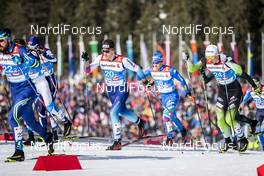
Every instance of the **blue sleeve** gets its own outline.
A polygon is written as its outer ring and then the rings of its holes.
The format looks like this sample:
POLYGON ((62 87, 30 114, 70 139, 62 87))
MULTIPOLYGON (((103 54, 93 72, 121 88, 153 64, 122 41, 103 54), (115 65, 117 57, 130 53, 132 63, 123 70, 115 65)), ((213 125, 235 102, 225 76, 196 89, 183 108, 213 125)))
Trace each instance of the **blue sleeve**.
POLYGON ((146 78, 151 77, 151 67, 148 67, 148 68, 144 70, 144 74, 146 78))
POLYGON ((20 46, 19 50, 19 54, 21 58, 23 58, 25 66, 27 66, 35 68, 39 67, 40 65, 38 58, 31 53, 26 47, 22 46, 20 46))
POLYGON ((172 77, 180 82, 183 87, 186 94, 190 93, 190 91, 187 84, 185 80, 177 70, 173 67, 170 68, 170 73, 172 77))
POLYGON ((141 76, 137 74, 138 76, 137 75, 137 80, 147 79, 147 78, 151 76, 151 69, 149 68, 146 69, 141 71, 143 72, 139 74, 143 74, 141 76))
POLYGON ((247 90, 246 94, 244 96, 241 104, 239 105, 244 105, 251 97, 251 91, 250 90, 251 89, 247 90))
POLYGON ((145 79, 146 78, 144 73, 142 69, 140 68, 138 68, 136 79, 139 80, 145 79))
POLYGON ((46 48, 43 54, 43 55, 48 61, 49 62, 56 63, 57 61, 57 59, 56 59, 51 51, 52 50, 47 49, 46 48))

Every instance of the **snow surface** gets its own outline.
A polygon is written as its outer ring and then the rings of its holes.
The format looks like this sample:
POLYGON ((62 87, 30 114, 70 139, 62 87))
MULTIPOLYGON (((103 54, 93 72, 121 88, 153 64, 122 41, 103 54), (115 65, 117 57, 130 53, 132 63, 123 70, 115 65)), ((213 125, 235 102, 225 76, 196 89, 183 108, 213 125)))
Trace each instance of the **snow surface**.
POLYGON ((14 150, 13 144, 9 143, 0 143, 0 176, 17 176, 45 175, 84 176, 90 175, 93 176, 101 175, 126 176, 139 176, 143 175, 160 176, 225 176, 252 176, 257 175, 256 168, 264 163, 264 152, 250 151, 240 154, 234 150, 224 154, 219 154, 216 150, 204 151, 205 149, 194 150, 193 148, 180 151, 176 148, 169 149, 165 149, 160 146, 137 144, 133 144, 123 148, 121 151, 105 151, 105 148, 111 143, 107 140, 93 140, 83 139, 73 143, 65 142, 60 144, 56 144, 56 154, 77 154, 83 170, 59 171, 34 171, 32 170, 38 156, 46 155, 47 153, 44 147, 41 148, 25 147, 26 160, 24 162, 8 163, 4 163, 5 158, 13 154, 14 150), (37 151, 37 149, 42 149, 42 151, 37 151))

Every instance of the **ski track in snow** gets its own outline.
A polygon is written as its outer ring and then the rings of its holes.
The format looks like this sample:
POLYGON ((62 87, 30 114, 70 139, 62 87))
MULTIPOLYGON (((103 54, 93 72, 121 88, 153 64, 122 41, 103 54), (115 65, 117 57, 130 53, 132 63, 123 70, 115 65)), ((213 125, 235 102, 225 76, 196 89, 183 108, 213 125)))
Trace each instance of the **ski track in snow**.
POLYGON ((32 170, 38 156, 44 155, 48 154, 43 146, 41 151, 37 151, 36 148, 25 147, 25 153, 26 159, 24 162, 8 163, 4 163, 5 158, 13 154, 14 150, 13 144, 0 143, 0 176, 41 176, 52 175, 79 176, 90 175, 94 176, 109 175, 117 176, 122 175, 127 176, 139 176, 144 175, 159 176, 163 175, 170 176, 224 176, 253 176, 257 175, 256 168, 264 163, 264 152, 250 151, 240 154, 234 150, 224 154, 220 154, 216 151, 202 151, 203 149, 197 151, 191 150, 179 151, 175 149, 170 150, 157 146, 138 144, 133 144, 123 148, 121 151, 105 151, 105 149, 110 143, 107 141, 99 141, 97 140, 89 143, 84 140, 79 140, 83 142, 73 142, 70 148, 69 142, 66 142, 61 145, 56 144, 56 154, 74 154, 78 156, 83 170, 59 171, 34 171, 32 170), (64 150, 62 146, 65 146, 64 150))

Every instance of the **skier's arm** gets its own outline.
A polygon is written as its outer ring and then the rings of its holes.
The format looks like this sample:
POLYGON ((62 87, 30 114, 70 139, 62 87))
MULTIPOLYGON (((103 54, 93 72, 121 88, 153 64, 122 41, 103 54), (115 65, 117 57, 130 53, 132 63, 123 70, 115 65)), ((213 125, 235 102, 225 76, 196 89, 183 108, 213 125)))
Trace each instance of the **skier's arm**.
POLYGON ((202 74, 205 84, 206 84, 211 81, 214 77, 215 76, 211 73, 206 74, 204 69, 201 69, 200 72, 202 74))
POLYGON ((141 66, 139 66, 127 58, 123 58, 122 62, 124 67, 132 71, 137 73, 137 80, 140 80, 145 79, 144 73, 143 72, 141 68, 139 67, 141 66))
POLYGON ((87 64, 89 65, 87 66, 85 72, 87 73, 85 74, 90 74, 92 72, 98 67, 100 63, 101 55, 99 55, 91 64, 87 64))
POLYGON ((182 58, 184 62, 186 62, 187 67, 187 71, 191 73, 195 72, 196 71, 201 69, 203 65, 203 63, 201 59, 197 64, 193 64, 192 61, 191 61, 188 53, 183 52, 182 54, 182 58))
POLYGON ((143 70, 144 76, 146 79, 150 79, 151 77, 151 69, 149 66, 147 69, 143 70))
POLYGON ((15 61, 17 64, 24 63, 28 66, 32 68, 36 68, 40 66, 39 58, 35 56, 27 49, 25 48, 27 47, 22 46, 19 48, 19 52, 20 58, 23 60, 20 60, 20 63, 19 62, 19 58, 17 57, 14 59, 12 60, 15 61))
POLYGON ((202 68, 202 62, 200 61, 196 64, 194 64, 190 62, 187 62, 187 68, 188 72, 192 73, 202 68))
POLYGON ((43 55, 47 60, 47 62, 56 63, 57 62, 57 58, 55 57, 51 51, 52 50, 46 49, 46 51, 44 51, 43 55))
POLYGON ((183 87, 186 94, 186 95, 190 94, 190 91, 187 84, 185 80, 181 75, 176 69, 172 67, 171 69, 170 67, 170 72, 172 77, 180 82, 183 87))
POLYGON ((246 94, 245 94, 243 99, 240 105, 241 106, 243 106, 248 100, 252 98, 251 95, 251 91, 249 90, 251 89, 247 90, 246 94))
POLYGON ((251 77, 244 71, 243 70, 241 66, 233 62, 229 62, 231 61, 227 62, 226 61, 226 65, 232 69, 233 70, 234 70, 236 75, 244 79, 255 89, 257 88, 257 86, 251 77))
POLYGON ((150 86, 154 85, 154 82, 151 76, 151 69, 149 66, 147 69, 143 70, 143 74, 144 78, 143 77, 142 83, 145 85, 150 86))

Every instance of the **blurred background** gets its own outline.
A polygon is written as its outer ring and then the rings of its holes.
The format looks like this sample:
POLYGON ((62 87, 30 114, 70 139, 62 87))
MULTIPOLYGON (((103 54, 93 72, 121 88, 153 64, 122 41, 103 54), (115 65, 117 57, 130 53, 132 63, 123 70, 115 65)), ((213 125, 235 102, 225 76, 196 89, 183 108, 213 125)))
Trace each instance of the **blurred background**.
MULTIPOLYGON (((76 35, 69 33, 58 35, 50 34, 38 35, 42 44, 49 48, 57 56, 58 62, 56 67, 59 84, 59 94, 66 106, 74 123, 74 134, 86 136, 93 136, 110 137, 112 133, 109 112, 110 104, 106 93, 97 93, 95 89, 98 82, 104 82, 99 69, 88 78, 83 74, 84 64, 80 57, 82 51, 88 51, 93 59, 99 54, 102 40, 108 38, 113 39, 116 44, 116 52, 127 57, 145 68, 150 64, 153 51, 160 50, 164 55, 164 63, 175 66, 187 80, 186 68, 181 60, 180 52, 187 51, 195 64, 204 54, 205 47, 210 43, 218 45, 220 51, 232 57, 235 61, 243 66, 251 76, 263 77, 264 67, 264 38, 262 33, 264 29, 264 0, 258 0, 253 1, 239 0, 234 1, 198 0, 194 1, 190 0, 183 1, 179 0, 130 0, 126 1, 108 0, 77 0, 73 1, 63 0, 38 1, 32 0, 8 1, 0 0, 2 8, 0 18, 0 26, 11 28, 14 38, 28 38, 31 34, 31 25, 37 25, 46 27, 67 24, 78 27, 89 27, 89 34, 83 35, 76 35), (210 27, 216 26, 222 28, 233 27, 233 34, 214 34, 206 35, 201 31, 196 34, 168 35, 164 34, 162 26, 188 26, 197 24, 210 27), (100 27, 100 34, 96 34, 96 27, 100 27)), ((126 104, 136 111, 138 115, 147 120, 150 133, 163 134, 162 109, 159 101, 151 96, 151 106, 155 112, 153 117, 146 95, 138 92, 132 92, 126 104)), ((208 117, 205 109, 204 91, 197 72, 188 83, 194 88, 205 131, 209 140, 217 141, 222 138, 217 127, 213 126, 213 131, 211 136, 208 117)), ((191 131, 192 136, 200 138, 201 134, 200 125, 195 113, 196 109, 188 102, 182 100, 178 107, 178 116, 191 131)), ((9 131, 6 119, 10 101, 9 90, 5 80, 2 76, 0 97, 1 131, 9 131)), ((207 93, 209 100, 210 118, 215 119, 214 105, 216 101, 217 93, 216 85, 213 81, 207 87, 207 93)), ((136 132, 136 127, 123 120, 123 133, 125 138, 132 138, 136 132)), ((249 102, 242 112, 254 119, 254 103, 249 102)), ((247 83, 242 83, 244 93, 248 88, 247 83)), ((129 74, 129 81, 135 82, 133 74, 129 74)), ((182 92, 179 85, 179 92, 182 92)))

